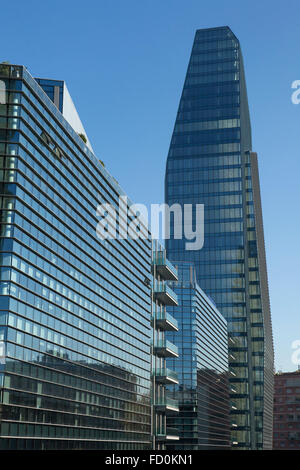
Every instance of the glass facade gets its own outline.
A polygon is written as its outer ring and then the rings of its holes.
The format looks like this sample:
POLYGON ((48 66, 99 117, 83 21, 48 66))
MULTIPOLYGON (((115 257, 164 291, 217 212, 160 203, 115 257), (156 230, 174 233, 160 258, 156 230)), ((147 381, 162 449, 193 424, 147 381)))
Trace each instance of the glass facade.
POLYGON ((63 108, 64 88, 64 82, 62 81, 54 80, 50 80, 39 78, 35 78, 36 82, 40 85, 59 110, 63 113, 63 108))
POLYGON ((117 208, 121 189, 55 106, 55 95, 51 96, 51 81, 35 81, 24 67, 0 64, 0 182, 1 186, 0 291, 0 449, 150 449, 152 444, 151 429, 151 290, 145 281, 151 274, 151 239, 98 240, 96 229, 99 218, 96 212, 99 203, 109 203, 117 208), (46 93, 41 86, 48 86, 46 93))
POLYGON ((178 297, 178 307, 168 307, 168 311, 177 319, 179 331, 175 332, 168 332, 167 336, 178 348, 179 356, 178 360, 167 359, 167 366, 175 370, 178 374, 179 384, 175 386, 174 391, 169 390, 168 394, 179 401, 179 415, 173 414, 167 418, 167 424, 178 429, 180 438, 178 442, 170 442, 166 448, 173 450, 211 450, 230 449, 230 410, 228 370, 228 342, 227 323, 214 304, 204 293, 197 284, 194 266, 189 263, 174 263, 178 269, 179 282, 173 281, 171 286, 178 297))
POLYGON ((243 449, 272 448, 273 356, 273 344, 259 187, 257 156, 251 150, 251 131, 243 62, 239 41, 228 27, 197 30, 195 37, 168 155, 165 182, 165 200, 170 206, 174 203, 187 204, 205 204, 205 246, 199 251, 185 251, 186 239, 171 239, 166 242, 167 255, 171 262, 178 261, 194 262, 199 285, 216 303, 219 310, 227 320, 229 332, 234 339, 234 345, 230 349, 230 368, 234 375, 230 380, 237 392, 234 396, 236 407, 234 418, 237 426, 231 435, 233 444, 243 449))

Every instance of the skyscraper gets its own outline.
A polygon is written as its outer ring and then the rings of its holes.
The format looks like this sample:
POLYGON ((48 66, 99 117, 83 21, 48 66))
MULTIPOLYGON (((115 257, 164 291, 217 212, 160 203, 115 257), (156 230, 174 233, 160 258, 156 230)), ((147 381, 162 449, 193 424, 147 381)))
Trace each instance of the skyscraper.
POLYGON ((168 155, 165 182, 165 200, 170 206, 174 203, 185 204, 205 204, 205 240, 203 248, 197 251, 185 251, 185 239, 169 239, 166 244, 168 258, 172 261, 187 261, 195 263, 198 284, 216 303, 219 310, 227 320, 229 333, 234 337, 234 346, 229 350, 232 356, 230 367, 234 376, 230 379, 236 391, 234 399, 236 405, 235 416, 236 427, 232 434, 232 441, 240 448, 249 449, 272 448, 273 358, 273 345, 259 185, 257 155, 252 152, 251 133, 243 60, 239 41, 228 26, 195 31, 195 37, 168 155))

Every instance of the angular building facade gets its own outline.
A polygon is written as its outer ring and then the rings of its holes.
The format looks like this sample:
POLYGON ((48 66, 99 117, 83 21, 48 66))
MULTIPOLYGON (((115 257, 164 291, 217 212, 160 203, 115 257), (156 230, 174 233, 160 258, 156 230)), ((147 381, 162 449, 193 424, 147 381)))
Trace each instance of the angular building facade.
POLYGON ((199 287, 196 280, 195 267, 190 263, 175 263, 178 270, 178 280, 170 283, 178 298, 178 307, 168 307, 168 312, 172 314, 178 323, 178 331, 167 332, 168 339, 178 347, 179 356, 178 360, 167 359, 167 365, 178 374, 179 384, 168 392, 172 398, 178 400, 179 408, 179 413, 173 413, 167 417, 167 424, 178 429, 180 440, 168 443, 167 448, 171 450, 225 450, 231 448, 231 428, 230 413, 228 354, 228 340, 227 323, 214 304, 199 287))
POLYGON ((99 239, 95 231, 100 219, 96 209, 100 203, 108 203, 117 209, 123 191, 92 152, 83 127, 63 82, 35 80, 24 67, 0 64, 0 150, 1 218, 0 345, 0 449, 150 449, 152 445, 151 414, 151 287, 144 281, 151 276, 151 239, 99 239), (78 133, 85 135, 86 145, 78 133))
POLYGON ((167 255, 171 262, 186 261, 194 263, 198 284, 216 303, 219 310, 227 320, 229 333, 234 337, 234 346, 229 349, 235 360, 230 361, 230 367, 234 375, 230 380, 237 392, 233 398, 236 404, 235 417, 236 427, 231 440, 240 449, 269 449, 272 445, 273 370, 273 344, 259 184, 257 157, 252 151, 251 132, 243 60, 239 42, 228 26, 197 31, 195 37, 168 155, 165 182, 165 200, 170 206, 174 203, 185 204, 204 204, 205 216, 205 239, 203 249, 196 251, 185 249, 186 239, 175 239, 174 232, 166 243, 167 255))

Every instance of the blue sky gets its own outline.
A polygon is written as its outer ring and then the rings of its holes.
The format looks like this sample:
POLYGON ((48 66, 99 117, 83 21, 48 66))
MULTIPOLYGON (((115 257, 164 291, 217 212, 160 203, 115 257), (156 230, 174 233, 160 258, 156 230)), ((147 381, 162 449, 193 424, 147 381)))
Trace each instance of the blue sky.
POLYGON ((299 56, 300 22, 298 1, 278 2, 267 0, 224 1, 176 0, 87 0, 83 2, 64 0, 47 2, 15 0, 2 6, 1 37, 1 59, 25 65, 34 76, 65 80, 84 124, 95 151, 134 201, 147 204, 163 202, 163 183, 166 157, 194 35, 196 28, 229 25, 240 40, 244 56, 253 135, 253 150, 258 151, 275 348, 276 369, 295 370, 296 366, 291 362, 292 342, 300 338, 300 310, 298 298, 300 264, 299 260, 300 144, 300 107, 291 103, 291 83, 300 78, 300 60, 299 56))

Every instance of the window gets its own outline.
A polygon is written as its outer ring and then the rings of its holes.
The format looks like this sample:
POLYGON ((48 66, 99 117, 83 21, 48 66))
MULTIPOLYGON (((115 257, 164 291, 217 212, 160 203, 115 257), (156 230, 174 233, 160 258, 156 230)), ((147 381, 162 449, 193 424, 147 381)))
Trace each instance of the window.
POLYGON ((6 85, 4 81, 2 80, 0 80, 0 105, 2 105, 6 104, 6 85))

